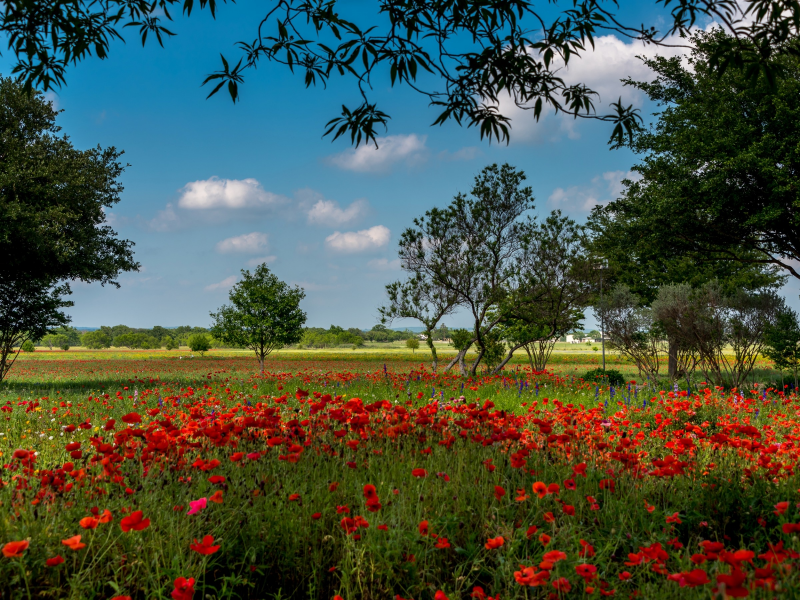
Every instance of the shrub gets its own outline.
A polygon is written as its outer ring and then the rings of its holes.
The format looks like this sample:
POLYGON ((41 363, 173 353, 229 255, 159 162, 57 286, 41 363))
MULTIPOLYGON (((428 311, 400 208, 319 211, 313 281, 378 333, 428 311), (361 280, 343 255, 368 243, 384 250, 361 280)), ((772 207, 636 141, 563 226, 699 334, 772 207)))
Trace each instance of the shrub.
POLYGON ((586 373, 583 377, 584 381, 595 381, 598 383, 602 383, 615 386, 625 385, 625 379, 621 373, 617 370, 611 369, 604 370, 601 368, 597 368, 586 373))
POLYGON ((21 350, 25 352, 33 352, 35 351, 35 347, 32 341, 31 340, 27 340, 21 345, 21 350))
POLYGON ((198 352, 202 355, 207 351, 211 349, 211 340, 209 336, 202 333, 190 335, 187 342, 187 344, 192 352, 198 352))

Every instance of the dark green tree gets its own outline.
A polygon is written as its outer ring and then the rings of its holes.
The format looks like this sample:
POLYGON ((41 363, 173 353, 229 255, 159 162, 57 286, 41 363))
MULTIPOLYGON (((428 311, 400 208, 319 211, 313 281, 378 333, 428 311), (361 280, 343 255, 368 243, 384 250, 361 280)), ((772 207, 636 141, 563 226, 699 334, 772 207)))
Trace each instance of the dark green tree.
POLYGON ((187 342, 189 349, 193 352, 199 352, 203 356, 205 352, 209 351, 211 348, 211 339, 206 333, 194 333, 189 336, 187 342))
POLYGON ((289 286, 270 271, 266 264, 257 266, 252 274, 247 270, 242 270, 242 280, 234 285, 229 294, 230 305, 224 305, 215 313, 210 313, 213 320, 212 334, 218 339, 235 346, 246 347, 254 351, 259 361, 261 372, 264 372, 264 360, 274 350, 289 344, 294 344, 301 341, 306 315, 300 308, 300 302, 306 297, 302 288, 289 286))
POLYGON ((81 336, 80 345, 90 349, 97 349, 108 348, 111 346, 112 340, 103 330, 96 330, 94 331, 88 331, 81 336))
POLYGON ((20 349, 27 341, 42 339, 51 329, 68 323, 68 317, 61 311, 65 308, 72 306, 72 302, 62 299, 70 292, 66 286, 53 287, 47 283, 32 281, 7 284, 0 281, 0 384, 4 380, 19 354, 20 349))
MULTIPOLYGON (((616 2, 572 0, 558 8, 530 0, 415 1, 383 0, 365 6, 334 0, 287 0, 267 3, 263 18, 254 26, 254 36, 237 44, 239 59, 222 57, 222 69, 208 76, 204 83, 212 84, 210 96, 224 88, 235 102, 246 73, 264 62, 280 64, 303 77, 306 86, 326 85, 334 76, 349 77, 356 85, 360 104, 343 108, 340 116, 329 121, 326 135, 349 135, 354 143, 375 141, 376 132, 391 118, 369 98, 374 82, 404 85, 417 92, 440 112, 434 124, 450 121, 478 128, 482 137, 508 138, 510 119, 500 111, 500 100, 507 98, 537 119, 546 108, 584 118, 598 118, 615 124, 613 136, 619 142, 636 127, 638 114, 618 101, 607 114, 595 114, 596 93, 581 82, 568 84, 558 71, 593 46, 595 35, 610 34, 651 44, 675 43, 672 34, 684 34, 706 18, 738 37, 718 49, 713 61, 721 70, 732 63, 756 77, 763 72, 770 80, 776 76, 770 57, 793 51, 787 41, 798 38, 800 15, 795 2, 751 0, 745 4, 732 0, 653 0, 656 10, 650 23, 633 22, 620 12, 616 2)), ((179 9, 188 16, 195 10, 207 10, 215 16, 217 0, 5 0, 0 11, 0 30, 17 62, 12 70, 29 84, 45 89, 65 83, 67 67, 93 55, 106 59, 115 40, 121 40, 125 31, 137 32, 143 45, 149 39, 160 43, 173 34, 165 25, 179 9)))
MULTIPOLYGON (((752 83, 748 69, 731 64, 721 77, 713 66, 719 48, 729 46, 733 41, 719 32, 697 34, 689 65, 675 59, 658 58, 644 61, 657 75, 652 83, 627 81, 664 107, 652 129, 635 134, 631 147, 643 158, 633 169, 641 178, 627 183, 623 197, 595 211, 593 218, 602 237, 598 242, 614 262, 639 262, 638 273, 655 273, 647 284, 651 288, 667 283, 687 282, 695 286, 716 277, 724 286, 754 288, 775 283, 775 266, 800 279, 795 261, 800 260, 800 188, 796 185, 800 170, 800 59, 795 51, 769 59, 778 76, 774 82, 763 77, 752 83)), ((638 293, 642 293, 634 282, 626 281, 638 293)))
POLYGON ((798 385, 798 367, 800 367, 800 323, 796 312, 788 308, 784 308, 777 316, 774 323, 768 326, 764 338, 764 354, 774 362, 777 369, 782 372, 787 371, 793 374, 795 390, 798 385))
MULTIPOLYGON (((122 188, 118 181, 124 167, 118 162, 120 153, 113 148, 84 150, 76 149, 55 123, 57 113, 39 92, 26 92, 23 86, 9 79, 0 77, 0 257, 0 287, 3 296, 0 311, 6 315, 0 326, 0 341, 17 343, 29 336, 38 340, 46 334, 48 328, 66 324, 70 320, 60 311, 72 303, 61 299, 70 293, 69 282, 75 280, 116 285, 115 278, 121 271, 134 270, 139 266, 133 259, 131 242, 118 239, 115 232, 107 225, 104 211, 118 202, 122 188)), ((13 362, 8 360, 11 345, 0 349, 0 379, 13 362)))

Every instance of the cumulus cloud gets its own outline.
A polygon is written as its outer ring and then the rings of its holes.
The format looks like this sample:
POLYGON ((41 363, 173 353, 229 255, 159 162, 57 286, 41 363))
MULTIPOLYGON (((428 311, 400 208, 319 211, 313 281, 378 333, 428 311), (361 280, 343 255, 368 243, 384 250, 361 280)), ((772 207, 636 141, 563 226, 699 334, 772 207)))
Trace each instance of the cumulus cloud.
POLYGON ((330 164, 343 169, 358 172, 380 173, 389 171, 395 164, 404 164, 408 166, 418 164, 424 160, 428 153, 426 146, 427 136, 419 136, 415 134, 395 135, 377 138, 378 148, 373 145, 366 144, 355 149, 350 149, 330 156, 325 160, 330 164))
POLYGON ((207 291, 212 291, 223 290, 231 288, 236 282, 236 275, 225 278, 221 281, 217 283, 211 284, 203 288, 207 291))
POLYGON ((336 231, 325 239, 326 246, 331 249, 339 252, 348 253, 355 253, 375 250, 384 247, 388 244, 390 237, 390 230, 381 224, 367 229, 355 232, 342 232, 336 231))
POLYGON ((381 258, 379 259, 375 259, 368 261, 367 266, 371 269, 377 271, 393 271, 401 269, 401 263, 400 259, 391 260, 391 261, 385 258, 381 258))
POLYGON ((307 219, 309 224, 320 225, 334 227, 348 225, 356 222, 363 218, 369 211, 369 203, 363 199, 353 201, 345 210, 336 201, 320 199, 307 211, 307 219))
POLYGON ((603 205, 619 197, 625 189, 621 181, 627 179, 636 181, 640 178, 640 174, 630 171, 609 171, 594 177, 588 185, 578 185, 565 188, 557 187, 547 199, 553 208, 559 208, 568 213, 584 213, 589 211, 596 205, 603 205))
POLYGON ((216 246, 217 251, 221 253, 258 253, 267 250, 269 246, 268 241, 268 234, 259 232, 254 232, 233 237, 220 241, 216 246))
POLYGON ((200 180, 188 183, 180 190, 181 195, 177 205, 181 208, 191 210, 227 209, 233 210, 259 208, 272 208, 284 203, 286 199, 281 196, 264 190, 258 180, 251 178, 238 180, 234 179, 221 179, 214 176, 206 180, 200 180))
POLYGON ((253 258, 247 261, 248 266, 255 267, 265 263, 269 264, 277 260, 277 256, 273 255, 268 255, 270 256, 265 256, 261 257, 253 258))
MULTIPOLYGON (((642 107, 646 99, 645 94, 639 90, 622 84, 621 79, 628 77, 638 81, 653 81, 654 73, 637 57, 652 58, 658 55, 668 57, 687 54, 687 47, 645 46, 638 41, 625 42, 612 35, 596 37, 594 50, 590 45, 579 57, 573 57, 566 67, 561 67, 559 74, 568 85, 582 83, 599 94, 599 98, 595 96, 594 101, 597 112, 601 114, 609 109, 609 105, 621 98, 624 105, 632 104, 636 107, 642 107)), ((567 115, 555 115, 545 112, 539 122, 534 121, 533 111, 517 107, 509 97, 500 100, 499 107, 501 113, 511 118, 511 142, 551 142, 566 136, 572 140, 580 137, 578 121, 567 115)), ((668 44, 684 45, 687 41, 675 36, 667 40, 668 44)))

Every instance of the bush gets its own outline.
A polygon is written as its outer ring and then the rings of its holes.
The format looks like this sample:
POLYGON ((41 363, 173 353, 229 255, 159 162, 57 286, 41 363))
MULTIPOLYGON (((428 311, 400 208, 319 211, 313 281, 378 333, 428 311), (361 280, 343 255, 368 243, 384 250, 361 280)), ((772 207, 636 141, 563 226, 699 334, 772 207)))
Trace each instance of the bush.
POLYGON ((610 369, 604 370, 601 368, 597 368, 586 373, 583 377, 584 381, 588 382, 592 381, 609 385, 620 386, 625 384, 625 379, 619 370, 610 369))
POLYGON ((171 350, 176 349, 180 346, 178 344, 173 337, 169 336, 166 336, 163 341, 164 341, 164 345, 166 349, 167 350, 171 350))
POLYGON ((191 351, 198 352, 202 355, 207 351, 211 349, 211 340, 209 336, 203 333, 200 333, 189 336, 187 344, 191 351))
POLYGON ((30 340, 26 340, 21 347, 21 350, 25 352, 33 352, 35 351, 35 347, 32 341, 30 340))

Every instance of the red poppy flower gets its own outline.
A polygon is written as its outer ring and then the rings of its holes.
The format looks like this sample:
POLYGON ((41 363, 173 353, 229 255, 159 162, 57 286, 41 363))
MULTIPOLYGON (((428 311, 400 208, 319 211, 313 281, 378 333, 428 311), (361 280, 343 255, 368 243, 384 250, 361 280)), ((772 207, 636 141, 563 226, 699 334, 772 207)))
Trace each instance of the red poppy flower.
POLYGON ((537 481, 532 486, 533 493, 535 493, 541 500, 549 494, 547 487, 543 482, 537 481))
POLYGON ((558 495, 560 491, 560 486, 556 483, 552 483, 547 486, 548 493, 558 495))
POLYGON ((541 534, 539 537, 539 541, 545 546, 546 546, 550 543, 551 539, 550 535, 545 534, 541 534))
POLYGON ((587 583, 596 577, 597 567, 593 565, 587 564, 580 564, 575 567, 576 573, 586 581, 587 583))
POLYGON ((581 546, 581 550, 579 552, 579 557, 589 558, 595 556, 595 550, 591 544, 580 538, 579 542, 581 546))
POLYGON ((559 592, 564 593, 568 593, 571 589, 571 585, 567 579, 561 576, 550 584, 559 592))
POLYGON ((339 485, 339 483, 337 482, 333 482, 328 486, 329 492, 335 492, 339 485))
POLYGON ((674 523, 681 524, 682 522, 677 511, 671 515, 666 517, 666 523, 674 523))
POLYGON ((485 548, 489 550, 500 548, 504 545, 504 538, 501 536, 497 536, 499 537, 491 538, 485 543, 485 548))
POLYGON ((174 582, 174 588, 170 595, 175 600, 192 600, 194 592, 194 586, 195 580, 192 578, 187 579, 183 577, 178 577, 174 582))
POLYGON ((205 535, 200 543, 198 543, 197 539, 194 539, 194 543, 190 545, 190 549, 203 555, 209 555, 215 553, 220 549, 221 545, 214 545, 214 538, 210 535, 205 535))
POLYGON ((434 600, 449 600, 448 598, 443 591, 439 590, 435 592, 434 600))
POLYGON ((298 493, 294 493, 289 495, 288 500, 290 502, 299 501, 300 499, 300 494, 298 493))
POLYGON ((569 516, 574 516, 575 514, 575 510, 574 506, 564 504, 562 506, 563 513, 569 516))
POLYGON ((789 502, 784 501, 776 504, 774 514, 778 516, 782 515, 785 513, 789 506, 789 502))
POLYGON ((506 495, 506 490, 501 486, 497 486, 497 484, 494 488, 494 495, 497 501, 501 501, 504 496, 506 495))
POLYGON ((419 525, 419 533, 423 536, 427 536, 429 532, 428 524, 428 520, 423 520, 419 525))
POLYGON ((141 423, 142 419, 141 415, 132 412, 122 416, 121 419, 124 423, 129 424, 141 423))
POLYGON ((218 475, 214 475, 210 477, 209 476, 208 480, 210 483, 215 485, 218 484, 222 483, 226 481, 226 477, 224 476, 218 475))
POLYGON ((416 478, 423 478, 427 476, 427 472, 425 469, 419 468, 415 468, 413 469, 412 470, 412 476, 416 478))
POLYGON ((63 563, 64 559, 59 555, 56 556, 51 558, 46 559, 46 566, 49 567, 54 567, 59 565, 63 563))
POLYGON ((80 526, 85 529, 94 529, 98 526, 99 522, 100 522, 98 518, 90 517, 83 517, 79 522, 80 526))
POLYGON ((131 596, 116 596, 111 599, 112 600, 132 600, 131 596))
POLYGON ((375 486, 371 484, 366 484, 363 488, 363 494, 366 500, 378 500, 378 497, 375 486))
POLYGON ((618 575, 619 579, 622 581, 626 581, 632 578, 632 574, 628 571, 624 571, 618 575))
POLYGON ((22 541, 15 541, 9 542, 4 545, 2 549, 2 553, 4 557, 11 558, 22 557, 25 550, 29 547, 29 543, 26 539, 22 541))
POLYGON ((217 490, 215 493, 208 497, 208 501, 214 502, 215 503, 222 504, 223 502, 223 494, 222 490, 217 490))
POLYGON ((123 532, 128 532, 132 530, 139 531, 146 529, 150 526, 150 518, 143 518, 143 513, 141 510, 137 510, 128 516, 121 519, 120 526, 123 532))
POLYGON ((563 482, 564 486, 565 489, 572 490, 576 490, 576 485, 574 480, 572 479, 568 479, 563 482))
POLYGON ((445 549, 451 547, 451 545, 448 540, 447 538, 441 537, 442 538, 438 538, 436 543, 434 547, 438 549, 445 549))
POLYGON ((62 540, 62 544, 68 547, 74 551, 80 550, 87 545, 81 542, 81 535, 77 535, 67 539, 62 540))
POLYGON ((531 539, 535 534, 538 530, 537 526, 533 525, 527 529, 526 534, 527 539, 531 539))

